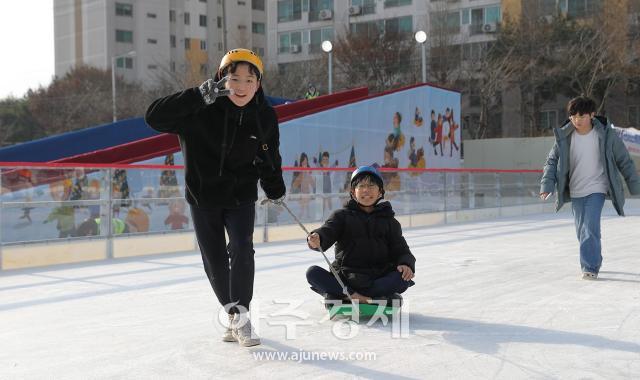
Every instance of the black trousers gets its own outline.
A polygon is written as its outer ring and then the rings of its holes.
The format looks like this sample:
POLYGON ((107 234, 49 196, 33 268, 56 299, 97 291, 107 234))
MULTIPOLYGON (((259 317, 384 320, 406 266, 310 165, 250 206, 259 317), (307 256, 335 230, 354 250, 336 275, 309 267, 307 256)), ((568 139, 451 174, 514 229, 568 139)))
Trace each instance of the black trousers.
POLYGON ((203 209, 191 204, 191 212, 195 231, 202 257, 204 268, 210 283, 220 303, 228 313, 237 313, 248 309, 252 298, 255 271, 253 241, 255 210, 255 203, 233 208, 211 208, 203 209), (225 228, 229 237, 228 246, 225 237, 225 228), (243 308, 235 308, 236 304, 243 308))
MULTIPOLYGON (((374 280, 372 286, 368 288, 357 290, 360 294, 374 298, 379 297, 386 297, 396 293, 400 294, 407 290, 407 288, 414 285, 413 280, 406 281, 402 279, 400 272, 394 271, 374 280)), ((326 297, 333 298, 341 298, 343 295, 341 287, 330 271, 315 265, 308 268, 306 275, 308 283, 312 286, 312 290, 326 297)), ((346 284, 351 295, 355 291, 346 284)))

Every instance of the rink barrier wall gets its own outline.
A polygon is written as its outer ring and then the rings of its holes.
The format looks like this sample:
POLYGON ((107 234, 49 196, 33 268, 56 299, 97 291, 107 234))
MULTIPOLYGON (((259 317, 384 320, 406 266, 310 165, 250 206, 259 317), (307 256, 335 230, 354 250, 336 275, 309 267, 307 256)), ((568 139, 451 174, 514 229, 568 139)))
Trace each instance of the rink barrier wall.
MULTIPOLYGON (((554 201, 541 202, 537 195, 540 170, 450 169, 394 169, 382 168, 383 172, 391 171, 399 173, 406 187, 399 191, 387 191, 387 198, 392 200, 397 217, 404 229, 425 227, 542 213, 553 213, 555 209, 554 201), (418 182, 420 189, 412 188, 418 182)), ((110 228, 96 236, 57 238, 53 236, 35 236, 30 239, 12 240, 9 235, 14 233, 0 224, 0 270, 8 270, 160 254, 198 252, 198 245, 191 225, 179 231, 161 230, 115 235, 110 228)), ((7 220, 6 210, 17 210, 33 207, 52 207, 67 204, 79 208, 100 204, 102 216, 107 219, 113 217, 109 211, 122 201, 102 192, 99 200, 64 201, 15 199, 12 192, 18 191, 2 179, 13 178, 23 168, 42 168, 44 164, 22 163, 0 164, 0 185, 10 198, 0 196, 0 221, 15 223, 16 219, 7 220)), ((305 172, 312 173, 317 183, 316 192, 309 194, 287 194, 287 204, 297 213, 307 197, 311 212, 303 222, 308 230, 318 228, 332 210, 347 199, 343 190, 328 194, 322 194, 323 168, 305 168, 305 172), (326 198, 331 200, 329 211, 323 209, 326 198)), ((306 234, 283 209, 272 213, 268 202, 265 206, 257 206, 254 242, 274 242, 304 239, 306 234)), ((39 173, 47 189, 53 176, 67 175, 61 169, 73 170, 80 167, 88 173, 100 174, 106 190, 116 169, 129 169, 130 176, 143 173, 155 183, 159 180, 153 176, 169 169, 177 171, 183 170, 182 166, 66 164, 44 165, 51 173, 39 173)), ((131 202, 159 202, 153 206, 160 208, 177 197, 145 200, 132 193, 131 202)), ((292 174, 301 168, 284 167, 285 182, 290 183, 292 174)), ((353 168, 331 168, 341 179, 344 172, 350 172, 353 168)), ((639 207, 639 199, 628 199, 626 207, 639 207)), ((571 212, 566 205, 561 212, 571 212)), ((612 209, 608 201, 605 208, 612 209)))
MULTIPOLYGON (((94 238, 88 241, 49 242, 5 247, 2 253, 2 269, 7 270, 104 260, 108 258, 107 240, 94 238)), ((535 205, 527 205, 430 213, 398 216, 398 220, 404 229, 430 227, 446 224, 451 224, 546 213, 552 214, 556 211, 553 202, 535 205)), ((173 234, 117 237, 113 239, 113 259, 150 255, 192 252, 198 252, 197 242, 193 231, 173 234)), ((254 242, 262 241, 266 231, 268 242, 277 242, 306 239, 304 233, 298 225, 291 225, 259 227, 254 230, 254 242)), ((640 199, 628 199, 626 207, 640 208, 640 199)), ((320 227, 321 223, 305 223, 304 225, 310 230, 320 227)), ((605 206, 605 211, 615 212, 608 202, 605 206)), ((560 213, 570 213, 570 209, 566 207, 560 213)))

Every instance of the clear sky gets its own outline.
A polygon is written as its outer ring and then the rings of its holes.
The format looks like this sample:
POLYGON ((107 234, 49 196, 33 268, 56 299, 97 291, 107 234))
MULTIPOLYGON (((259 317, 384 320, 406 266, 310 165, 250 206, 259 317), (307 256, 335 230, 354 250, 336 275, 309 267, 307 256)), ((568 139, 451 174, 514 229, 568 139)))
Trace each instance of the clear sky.
POLYGON ((0 64, 0 99, 12 95, 20 98, 28 89, 49 84, 54 74, 54 40, 53 17, 53 0, 1 0, 0 5, 0 45, 2 49, 0 64))

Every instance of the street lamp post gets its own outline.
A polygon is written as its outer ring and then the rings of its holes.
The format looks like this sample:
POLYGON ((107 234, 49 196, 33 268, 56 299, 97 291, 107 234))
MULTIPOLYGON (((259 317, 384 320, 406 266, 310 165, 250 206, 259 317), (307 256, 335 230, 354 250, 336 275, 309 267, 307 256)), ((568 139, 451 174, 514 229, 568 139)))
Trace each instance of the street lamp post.
POLYGON ((427 82, 426 63, 426 52, 425 43, 427 39, 427 35, 424 31, 420 30, 415 33, 415 39, 421 46, 421 50, 422 72, 422 82, 425 83, 427 82))
POLYGON ((326 40, 322 42, 321 46, 323 51, 327 53, 328 53, 328 93, 331 94, 332 92, 332 45, 331 41, 327 40, 326 40))
POLYGON ((136 51, 131 51, 121 55, 116 55, 111 57, 111 68, 112 90, 112 112, 113 122, 117 122, 116 94, 116 77, 115 72, 116 60, 119 58, 132 57, 136 55, 136 51))

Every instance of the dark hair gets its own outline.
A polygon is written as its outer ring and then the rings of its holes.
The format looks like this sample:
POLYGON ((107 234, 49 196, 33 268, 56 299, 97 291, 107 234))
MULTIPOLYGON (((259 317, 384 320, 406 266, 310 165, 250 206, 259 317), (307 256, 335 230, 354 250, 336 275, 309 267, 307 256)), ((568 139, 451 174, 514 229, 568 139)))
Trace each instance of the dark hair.
POLYGON ((302 168, 303 162, 305 159, 307 162, 307 167, 309 167, 309 162, 307 154, 303 152, 300 156, 299 164, 302 168))
POLYGON ((80 224, 80 225, 76 230, 74 235, 79 237, 84 236, 93 236, 98 235, 99 231, 99 227, 95 219, 89 219, 80 224))
POLYGON ((321 158, 327 157, 328 159, 330 156, 328 151, 324 151, 321 156, 321 158))
POLYGON ((365 182, 373 183, 377 185, 379 190, 383 192, 383 184, 380 178, 372 173, 366 172, 356 176, 356 178, 352 181, 351 182, 351 186, 352 190, 355 189, 358 184, 367 181, 365 182))
POLYGON ((258 68, 249 62, 243 61, 236 61, 238 62, 233 62, 226 67, 224 69, 221 74, 222 77, 226 76, 228 73, 232 73, 232 74, 236 72, 239 65, 247 65, 251 74, 255 75, 258 80, 262 79, 259 71, 258 68))
POLYGON ((431 115, 435 116, 435 112, 432 108, 431 113, 431 115))
POLYGON ((596 112, 596 104, 594 100, 588 97, 584 96, 579 96, 570 100, 567 105, 567 110, 570 116, 574 116, 574 115, 578 114, 582 115, 589 114, 596 112))
POLYGON ((398 119, 398 123, 401 123, 402 121, 402 114, 401 116, 400 112, 395 112, 395 117, 396 115, 398 119))

